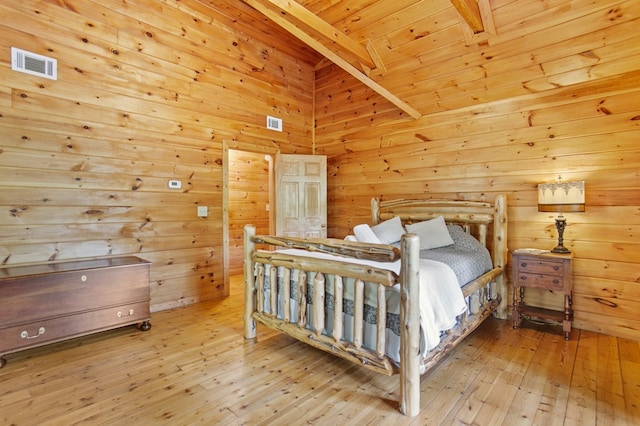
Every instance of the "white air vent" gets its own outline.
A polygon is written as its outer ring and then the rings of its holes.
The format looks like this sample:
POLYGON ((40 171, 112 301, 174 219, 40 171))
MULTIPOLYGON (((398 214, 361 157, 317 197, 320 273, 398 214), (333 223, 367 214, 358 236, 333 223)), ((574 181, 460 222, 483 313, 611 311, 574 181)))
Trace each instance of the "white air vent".
POLYGON ((11 47, 11 58, 12 70, 18 71, 55 80, 57 80, 57 63, 56 59, 51 58, 17 48, 11 47))
POLYGON ((267 116, 267 129, 274 130, 281 132, 282 132, 282 119, 277 118, 269 116, 267 116))

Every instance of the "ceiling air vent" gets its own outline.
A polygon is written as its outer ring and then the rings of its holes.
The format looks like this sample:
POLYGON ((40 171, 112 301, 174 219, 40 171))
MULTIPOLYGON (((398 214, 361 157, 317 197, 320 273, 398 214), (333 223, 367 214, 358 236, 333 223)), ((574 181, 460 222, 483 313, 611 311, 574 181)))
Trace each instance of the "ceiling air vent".
POLYGON ((267 116, 267 129, 274 130, 281 132, 282 132, 282 119, 277 118, 269 116, 267 116))
POLYGON ((56 59, 51 58, 17 48, 11 47, 11 60, 12 70, 18 71, 55 80, 57 80, 57 63, 56 59))

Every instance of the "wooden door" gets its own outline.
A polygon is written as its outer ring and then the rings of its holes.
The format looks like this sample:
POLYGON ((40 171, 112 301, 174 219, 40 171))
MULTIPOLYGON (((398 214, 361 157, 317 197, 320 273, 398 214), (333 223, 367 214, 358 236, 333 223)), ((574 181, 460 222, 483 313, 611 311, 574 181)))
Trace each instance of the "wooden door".
POLYGON ((304 155, 280 154, 276 157, 276 213, 276 235, 294 237, 327 237, 327 232, 326 218, 327 214, 326 197, 326 157, 317 155, 304 155))

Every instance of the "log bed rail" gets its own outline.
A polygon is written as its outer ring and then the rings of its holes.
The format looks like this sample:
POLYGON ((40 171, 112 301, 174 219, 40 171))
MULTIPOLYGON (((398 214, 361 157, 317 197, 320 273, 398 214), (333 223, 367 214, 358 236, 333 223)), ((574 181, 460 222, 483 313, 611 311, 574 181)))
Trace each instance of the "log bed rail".
POLYGON ((372 201, 373 224, 399 215, 404 223, 426 220, 442 214, 448 223, 461 224, 468 233, 474 227, 474 235, 487 246, 488 227, 493 224, 491 252, 494 268, 462 288, 469 307, 468 312, 461 316, 456 327, 442 337, 440 344, 423 359, 420 354, 419 315, 419 236, 405 233, 400 243, 400 249, 381 244, 372 244, 334 239, 305 239, 256 235, 254 225, 245 225, 244 246, 245 307, 245 339, 256 338, 256 322, 293 337, 314 347, 334 354, 377 372, 389 375, 400 372, 400 411, 410 417, 419 413, 420 376, 435 364, 492 313, 499 317, 506 313, 504 270, 506 263, 506 196, 498 195, 494 203, 474 202, 447 202, 428 200, 402 200, 391 202, 372 201), (362 346, 363 334, 364 282, 376 284, 377 318, 386 318, 385 292, 387 288, 399 284, 400 308, 400 366, 395 365, 385 354, 385 321, 377 321, 375 347, 372 351, 362 346), (286 254, 256 249, 258 244, 284 248, 293 248, 381 262, 390 262, 400 259, 400 274, 367 265, 286 254), (347 284, 354 297, 353 341, 345 341, 342 317, 343 297, 347 284), (290 307, 291 290, 289 285, 277 286, 278 277, 288 283, 294 270, 300 271, 297 287, 299 309, 295 318, 291 318, 290 307), (333 281, 334 307, 333 327, 328 329, 325 314, 325 293, 329 281, 333 281), (312 304, 307 304, 307 276, 313 279, 312 304), (268 278, 269 300, 265 300, 264 291, 256 291, 266 287, 268 278), (279 293, 283 305, 279 309, 279 293))

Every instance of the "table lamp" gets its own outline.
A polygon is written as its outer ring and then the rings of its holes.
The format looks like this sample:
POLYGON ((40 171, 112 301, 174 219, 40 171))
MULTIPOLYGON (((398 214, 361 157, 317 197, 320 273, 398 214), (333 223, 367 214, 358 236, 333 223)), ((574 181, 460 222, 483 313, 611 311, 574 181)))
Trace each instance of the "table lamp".
POLYGON ((585 212, 585 196, 584 181, 562 182, 559 177, 559 182, 538 185, 538 212, 558 212, 558 216, 555 220, 556 227, 558 231, 558 245, 550 251, 554 253, 571 253, 563 244, 563 235, 566 224, 566 220, 562 213, 567 212, 585 212))

